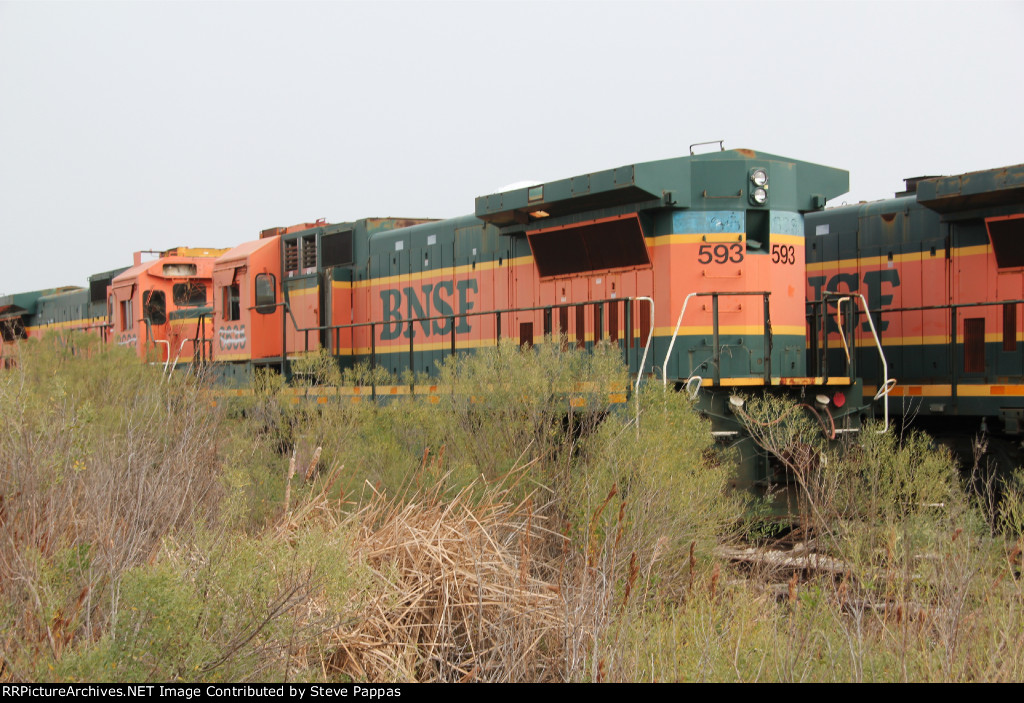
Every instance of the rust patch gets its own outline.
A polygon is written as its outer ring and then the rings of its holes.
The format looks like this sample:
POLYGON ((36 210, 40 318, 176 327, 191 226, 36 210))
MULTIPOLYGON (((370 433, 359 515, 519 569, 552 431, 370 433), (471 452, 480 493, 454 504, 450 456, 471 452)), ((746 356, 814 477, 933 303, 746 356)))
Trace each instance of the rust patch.
POLYGON ((751 158, 756 158, 758 154, 754 151, 749 149, 736 149, 737 153, 746 157, 751 158))

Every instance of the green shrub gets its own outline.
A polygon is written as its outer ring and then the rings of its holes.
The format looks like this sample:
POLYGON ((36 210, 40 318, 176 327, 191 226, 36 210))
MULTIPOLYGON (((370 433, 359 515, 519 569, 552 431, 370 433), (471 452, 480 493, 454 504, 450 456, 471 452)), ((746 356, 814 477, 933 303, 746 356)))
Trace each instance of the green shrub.
POLYGON ((214 518, 221 493, 216 468, 220 415, 197 378, 183 374, 164 381, 159 368, 140 364, 132 354, 120 348, 102 346, 88 335, 51 336, 22 344, 17 368, 0 373, 0 491, 5 519, 0 520, 0 563, 4 564, 2 599, 6 617, 0 627, 0 636, 12 644, 5 653, 8 666, 19 675, 38 671, 43 677, 61 658, 65 650, 100 637, 118 616, 123 573, 152 558, 162 539, 172 533, 187 534, 193 526, 214 518))

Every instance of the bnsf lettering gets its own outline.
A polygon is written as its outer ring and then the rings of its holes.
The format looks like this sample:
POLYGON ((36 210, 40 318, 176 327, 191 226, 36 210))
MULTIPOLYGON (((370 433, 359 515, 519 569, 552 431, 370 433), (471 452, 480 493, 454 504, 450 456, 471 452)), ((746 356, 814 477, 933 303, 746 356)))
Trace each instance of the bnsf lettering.
MULTIPOLYGON (((890 284, 892 288, 900 287, 900 279, 897 269, 883 269, 864 272, 863 282, 867 292, 867 301, 870 309, 875 310, 890 306, 893 300, 893 294, 882 295, 882 283, 890 284)), ((823 288, 828 291, 839 292, 841 286, 852 293, 858 291, 859 279, 857 273, 841 273, 831 276, 825 286, 826 276, 808 278, 808 283, 814 290, 814 299, 820 299, 823 288)), ((876 320, 876 325, 879 332, 885 331, 890 323, 886 320, 876 320)), ((838 326, 830 316, 827 322, 830 333, 838 330, 838 326)), ((864 322, 861 327, 865 331, 870 331, 870 326, 868 322, 864 322)))
MULTIPOLYGON (((451 316, 468 313, 475 308, 475 302, 469 299, 469 293, 478 293, 478 281, 472 279, 455 282, 445 281, 421 286, 419 290, 410 286, 402 289, 387 289, 380 291, 384 325, 381 335, 381 341, 395 340, 401 336, 406 338, 415 337, 417 325, 426 336, 432 334, 443 335, 451 333, 451 316), (419 321, 412 326, 401 323, 410 319, 419 321), (457 294, 457 307, 453 308, 452 298, 457 294), (431 320, 421 319, 439 316, 445 319, 431 320), (404 301, 405 318, 402 313, 404 301)), ((472 328, 469 317, 460 317, 456 319, 455 334, 470 332, 472 328)))

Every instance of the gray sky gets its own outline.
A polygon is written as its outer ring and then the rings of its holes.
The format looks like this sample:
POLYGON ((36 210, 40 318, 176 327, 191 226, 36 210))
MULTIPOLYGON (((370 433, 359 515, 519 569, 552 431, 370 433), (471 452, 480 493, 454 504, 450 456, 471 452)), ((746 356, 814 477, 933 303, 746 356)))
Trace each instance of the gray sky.
POLYGON ((1022 2, 715 2, 48 2, 0 1, 0 294, 85 282, 89 274, 130 264, 132 251, 185 245, 228 247, 257 237, 262 228, 315 220, 342 221, 371 216, 446 217, 473 212, 473 198, 515 181, 555 179, 642 161, 685 155, 691 142, 725 138, 726 148, 746 147, 848 169, 852 192, 838 201, 883 198, 902 187, 902 177, 956 173, 1024 162, 1024 92, 1019 68, 1024 6, 1022 2))

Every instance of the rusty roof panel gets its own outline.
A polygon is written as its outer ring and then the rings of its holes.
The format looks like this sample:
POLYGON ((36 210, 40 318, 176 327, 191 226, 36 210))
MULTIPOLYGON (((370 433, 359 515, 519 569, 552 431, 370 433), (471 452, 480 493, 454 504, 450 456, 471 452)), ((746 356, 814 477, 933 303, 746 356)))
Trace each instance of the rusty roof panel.
POLYGON ((938 212, 947 213, 984 207, 1024 204, 1024 163, 995 169, 974 172, 953 176, 935 178, 920 182, 917 186, 917 199, 920 204, 938 212))

